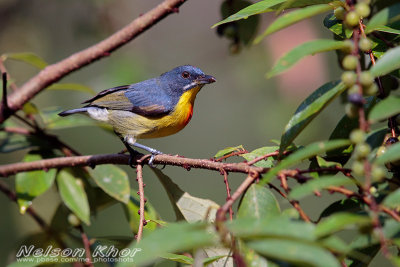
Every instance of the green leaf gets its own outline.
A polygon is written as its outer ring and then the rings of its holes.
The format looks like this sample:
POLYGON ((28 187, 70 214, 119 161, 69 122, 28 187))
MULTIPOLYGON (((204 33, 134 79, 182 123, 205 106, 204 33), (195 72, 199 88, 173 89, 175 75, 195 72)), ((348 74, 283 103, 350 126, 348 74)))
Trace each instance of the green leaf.
POLYGON ((84 92, 93 95, 97 94, 96 93, 93 89, 87 86, 81 84, 73 83, 56 83, 54 84, 53 84, 46 89, 51 90, 70 90, 84 92))
POLYGON ((323 168, 336 167, 342 168, 342 165, 340 163, 332 161, 328 161, 323 158, 319 156, 316 156, 316 159, 319 167, 323 168))
POLYGON ((273 67, 267 74, 267 78, 270 78, 279 74, 287 70, 297 63, 301 59, 306 56, 310 55, 314 55, 318 53, 330 51, 340 49, 346 48, 348 46, 345 42, 326 39, 321 39, 317 40, 313 40, 302 44, 294 48, 281 57, 278 61, 273 67))
POLYGON ((250 218, 259 219, 268 215, 280 215, 280 208, 278 203, 275 197, 271 191, 267 188, 263 186, 256 184, 252 184, 248 189, 241 202, 237 214, 237 218, 250 218))
MULTIPOLYGON (((267 154, 272 153, 278 150, 280 148, 276 146, 272 146, 270 147, 262 147, 254 150, 250 152, 245 154, 241 154, 240 156, 244 158, 248 161, 251 161, 261 156, 263 156, 267 154)), ((272 156, 260 161, 255 163, 254 166, 262 167, 265 168, 269 168, 273 166, 273 158, 272 156)))
POLYGON ((223 20, 213 25, 212 28, 219 26, 219 25, 235 21, 242 19, 246 19, 250 16, 251 16, 267 12, 274 11, 270 8, 272 7, 286 1, 287 0, 264 0, 256 3, 245 8, 223 20))
MULTIPOLYGON (((127 217, 130 227, 134 233, 137 233, 138 231, 140 220, 139 208, 140 204, 140 199, 136 191, 132 190, 130 199, 128 203, 124 207, 125 214, 127 217)), ((143 232, 145 236, 156 229, 158 225, 158 221, 159 217, 156 211, 152 205, 148 201, 145 204, 145 216, 144 216, 146 220, 150 220, 144 228, 143 232)))
POLYGON ((29 52, 24 52, 26 53, 12 53, 4 54, 1 56, 3 60, 10 59, 24 62, 29 64, 39 69, 44 69, 48 64, 40 57, 33 53, 29 52))
POLYGON ((281 4, 277 10, 278 15, 280 13, 284 10, 291 8, 297 8, 302 7, 319 4, 327 4, 333 1, 331 0, 286 0, 285 3, 281 4))
POLYGON ((305 159, 313 157, 323 152, 329 151, 338 148, 350 145, 350 140, 337 139, 335 140, 316 142, 311 144, 303 148, 299 149, 280 162, 276 167, 271 169, 265 174, 260 182, 261 186, 267 183, 280 172, 280 171, 300 162, 305 159))
POLYGON ((39 111, 35 104, 31 103, 32 102, 28 102, 26 103, 25 103, 22 110, 23 110, 23 112, 27 115, 31 115, 38 114, 39 112, 39 111))
POLYGON ((334 8, 332 5, 324 4, 319 5, 315 5, 299 9, 283 15, 279 17, 260 35, 256 38, 254 42, 255 44, 259 43, 262 39, 268 35, 287 27, 300 21, 311 17, 328 11, 334 8))
POLYGON ((192 265, 194 263, 194 259, 184 255, 169 253, 165 253, 160 256, 160 257, 166 259, 173 261, 178 262, 185 264, 192 265))
POLYGON ((93 171, 92 169, 90 173, 97 185, 101 188, 108 194, 117 200, 124 203, 128 203, 130 195, 130 188, 128 174, 120 168, 114 165, 98 165, 93 171))
POLYGON ((340 267, 341 265, 333 255, 328 251, 318 246, 313 245, 293 240, 269 239, 264 240, 259 240, 248 242, 248 246, 253 249, 260 254, 273 259, 290 262, 297 266, 330 267, 340 267))
POLYGON ((376 63, 376 64, 371 67, 370 72, 374 77, 382 76, 400 68, 400 46, 388 50, 376 63))
POLYGON ((88 225, 90 224, 90 210, 88 201, 87 196, 84 190, 82 182, 75 178, 71 173, 66 170, 61 170, 57 175, 57 182, 61 198, 68 208, 73 211, 76 216, 88 225))
POLYGON ((375 30, 378 30, 380 26, 386 25, 400 20, 400 3, 398 3, 391 6, 385 8, 381 10, 370 19, 366 26, 365 32, 368 34, 375 30))
MULTIPOLYGON (((20 213, 24 214, 27 208, 32 204, 32 200, 46 191, 52 186, 55 178, 56 173, 56 169, 51 169, 46 172, 42 170, 27 172, 18 173, 16 176, 15 184, 17 196, 17 201, 20 208, 20 213)), ((24 157, 23 162, 28 162, 42 160, 42 156, 39 154, 28 154, 24 157)))
POLYGON ((243 145, 238 145, 240 146, 232 147, 228 147, 218 151, 214 156, 214 158, 218 158, 232 153, 234 152, 238 152, 244 150, 243 145))
POLYGON ((213 221, 215 218, 216 212, 220 206, 212 200, 199 198, 192 196, 178 187, 168 176, 163 173, 158 169, 152 168, 153 172, 154 172, 166 191, 171 203, 173 206, 176 216, 178 220, 185 220, 189 222, 194 222, 198 221, 207 220, 213 221))
POLYGON ((31 148, 36 148, 46 144, 43 141, 33 136, 27 136, 0 131, 0 152, 3 153, 8 153, 24 149, 31 148))
POLYGON ((325 27, 327 28, 336 35, 342 38, 343 39, 348 39, 352 37, 353 31, 344 25, 342 20, 338 20, 334 15, 332 12, 331 14, 329 14, 325 17, 323 22, 325 27))
POLYGON ((399 209, 400 207, 400 189, 398 189, 391 193, 384 199, 383 204, 384 205, 391 208, 395 209, 399 209))
POLYGON ((396 161, 400 159, 400 142, 398 142, 388 147, 385 153, 376 158, 374 163, 377 164, 385 164, 387 163, 396 161))
POLYGON ((377 122, 381 120, 386 119, 399 113, 400 113, 400 97, 394 96, 388 96, 388 97, 377 103, 372 109, 368 117, 370 122, 373 123, 377 122))
POLYGON ((308 195, 313 194, 314 191, 317 191, 328 188, 330 186, 340 186, 354 184, 354 183, 350 178, 342 176, 323 176, 318 179, 310 180, 305 183, 301 185, 296 187, 290 192, 289 197, 295 199, 300 199, 308 195))
POLYGON ((347 199, 340 200, 333 203, 323 210, 318 220, 318 221, 325 217, 329 217, 333 214, 340 212, 350 212, 355 213, 360 212, 363 208, 363 207, 359 200, 354 198, 345 198, 347 199))
MULTIPOLYGON (((130 245, 129 248, 132 252, 135 249, 139 250, 131 260, 122 261, 117 264, 117 267, 125 267, 132 266, 132 261, 137 266, 142 266, 154 262, 157 258, 166 253, 174 253, 182 251, 189 250, 212 245, 215 241, 215 237, 207 231, 207 225, 197 223, 193 224, 185 223, 172 223, 164 227, 156 230, 141 240, 139 244, 135 242, 130 245), (166 242, 159 242, 161 241, 168 241, 166 242)), ((128 260, 128 257, 124 258, 128 260)))
POLYGON ((363 226, 371 224, 371 218, 367 216, 364 216, 351 213, 337 213, 328 217, 324 220, 322 222, 318 223, 315 230, 315 234, 319 237, 323 237, 345 229, 353 229, 355 225, 358 226, 363 226))
POLYGON ((379 26, 374 29, 377 31, 379 31, 389 33, 395 34, 399 35, 400 34, 400 30, 398 29, 393 28, 389 26, 379 26))
MULTIPOLYGON (((214 256, 206 258, 203 261, 203 266, 207 266, 214 262, 215 262, 219 260, 227 257, 227 255, 217 255, 219 256, 214 256)), ((218 266, 217 264, 216 266, 218 266)))
POLYGON ((334 99, 342 92, 346 89, 343 83, 335 82, 329 82, 319 88, 315 91, 302 102, 295 112, 295 113, 286 126, 283 134, 281 138, 280 153, 282 153, 293 141, 312 120, 334 99))
POLYGON ((315 225, 301 221, 296 221, 286 217, 280 216, 279 217, 273 216, 267 216, 256 220, 253 218, 239 218, 227 223, 227 227, 232 233, 236 237, 245 239, 260 238, 272 238, 277 237, 286 239, 288 238, 292 239, 305 240, 312 241, 316 239, 314 233, 315 225))

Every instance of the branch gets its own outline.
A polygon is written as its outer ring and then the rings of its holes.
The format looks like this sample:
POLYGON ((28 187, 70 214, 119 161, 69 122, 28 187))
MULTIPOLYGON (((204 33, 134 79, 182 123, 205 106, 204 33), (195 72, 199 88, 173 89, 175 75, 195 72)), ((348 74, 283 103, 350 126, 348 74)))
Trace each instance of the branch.
POLYGON ((164 0, 161 4, 139 17, 123 28, 106 39, 86 49, 76 53, 61 61, 45 68, 23 85, 20 89, 9 96, 8 101, 9 109, 4 113, 4 108, 0 108, 0 123, 4 122, 8 117, 20 109, 23 105, 48 86, 64 77, 72 72, 77 70, 95 61, 107 56, 112 52, 130 41, 145 31, 170 14, 178 11, 178 7, 183 4, 186 0, 164 0))
MULTIPOLYGON (((52 168, 56 168, 80 166, 88 166, 92 167, 103 164, 113 164, 128 165, 129 157, 128 155, 120 154, 102 154, 98 155, 77 156, 69 157, 61 157, 29 162, 23 162, 4 165, 0 166, 0 176, 5 177, 21 172, 40 170, 47 170, 52 168)), ((264 173, 268 171, 268 169, 254 166, 249 166, 245 163, 222 163, 204 159, 196 159, 186 158, 179 156, 174 156, 164 154, 155 156, 153 163, 156 164, 178 166, 180 166, 188 170, 191 168, 198 168, 219 171, 223 169, 228 172, 251 173, 249 172, 264 173)), ((133 159, 133 163, 137 162, 138 163, 143 154, 139 154, 133 159)), ((142 163, 147 163, 149 159, 147 159, 142 163)))
POLYGON ((140 202, 139 213, 140 218, 139 219, 139 223, 138 232, 136 238, 138 244, 142 238, 143 232, 143 228, 146 222, 145 219, 145 207, 144 209, 145 203, 144 191, 143 174, 143 166, 140 162, 137 166, 137 178, 139 189, 138 193, 139 193, 140 202))

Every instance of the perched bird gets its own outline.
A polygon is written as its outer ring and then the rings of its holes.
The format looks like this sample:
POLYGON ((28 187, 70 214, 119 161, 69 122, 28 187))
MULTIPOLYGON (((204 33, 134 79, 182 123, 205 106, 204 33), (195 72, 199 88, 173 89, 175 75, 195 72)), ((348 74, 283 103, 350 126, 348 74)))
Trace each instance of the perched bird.
POLYGON ((155 155, 163 153, 155 149, 136 143, 136 139, 156 138, 170 135, 176 133, 184 128, 192 118, 194 102, 197 94, 204 85, 217 81, 213 76, 205 75, 199 68, 189 65, 184 65, 175 68, 157 77, 134 84, 116 87, 105 90, 83 103, 88 105, 81 108, 69 110, 59 113, 60 116, 66 116, 77 113, 82 113, 88 115, 93 119, 108 123, 113 127, 114 131, 120 138, 130 153, 130 166, 135 152, 132 147, 133 146, 146 150, 152 154, 148 164, 152 164, 155 155))

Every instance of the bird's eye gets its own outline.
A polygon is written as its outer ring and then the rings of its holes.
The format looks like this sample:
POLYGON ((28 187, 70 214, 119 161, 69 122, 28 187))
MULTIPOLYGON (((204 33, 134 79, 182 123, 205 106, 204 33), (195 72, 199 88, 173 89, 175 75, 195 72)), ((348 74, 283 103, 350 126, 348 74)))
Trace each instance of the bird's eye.
POLYGON ((182 72, 181 76, 185 79, 188 79, 190 77, 190 73, 186 71, 182 72))

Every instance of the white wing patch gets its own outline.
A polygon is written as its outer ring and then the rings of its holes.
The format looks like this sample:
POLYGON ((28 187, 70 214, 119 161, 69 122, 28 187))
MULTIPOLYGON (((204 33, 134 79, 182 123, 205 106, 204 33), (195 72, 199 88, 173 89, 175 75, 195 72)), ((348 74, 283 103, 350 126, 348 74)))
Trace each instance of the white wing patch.
POLYGON ((105 108, 89 107, 87 110, 88 113, 90 117, 96 120, 103 121, 108 121, 108 115, 109 113, 107 109, 105 108))

